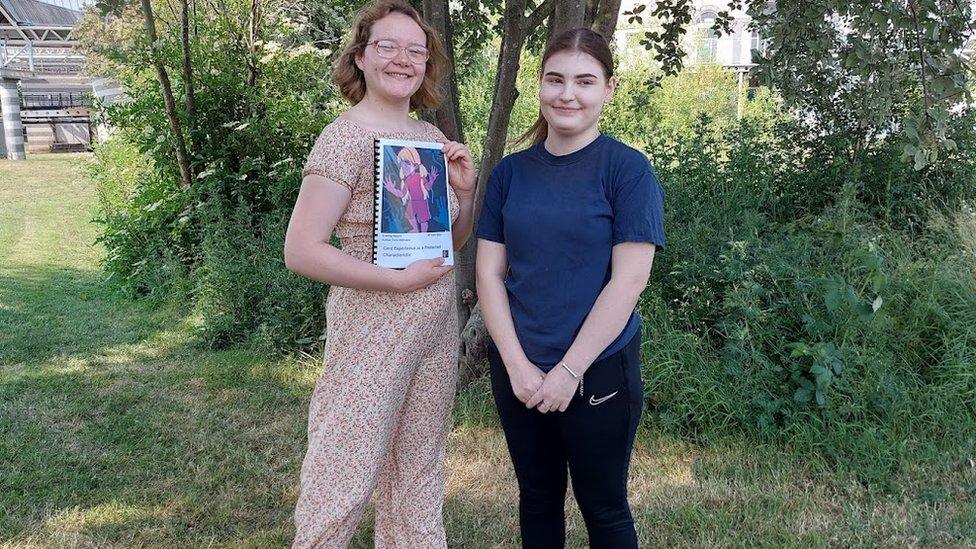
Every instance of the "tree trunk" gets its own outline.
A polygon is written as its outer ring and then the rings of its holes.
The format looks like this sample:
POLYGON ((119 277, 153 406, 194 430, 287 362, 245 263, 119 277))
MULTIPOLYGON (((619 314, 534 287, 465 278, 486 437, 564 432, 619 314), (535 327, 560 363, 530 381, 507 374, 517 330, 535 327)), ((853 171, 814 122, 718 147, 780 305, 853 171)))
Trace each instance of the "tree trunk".
MULTIPOLYGON (((526 0, 511 0, 506 3, 503 24, 503 32, 492 102, 492 106, 479 169, 475 206, 475 216, 476 222, 484 201, 486 183, 491 171, 500 160, 504 152, 513 105, 518 94, 516 84, 522 50, 527 35, 552 13, 554 0, 547 0, 538 6, 528 18, 525 14, 527 4, 526 0)), ((461 367, 465 374, 462 381, 466 381, 482 371, 486 353, 487 334, 480 313, 472 314, 477 301, 475 285, 475 261, 476 239, 472 237, 456 255, 456 280, 462 304, 461 367)))
POLYGON ((575 28, 583 27, 585 18, 587 4, 585 0, 561 0, 556 2, 550 28, 550 37, 556 36, 563 31, 575 28))
POLYGON ((258 30, 261 16, 259 0, 251 0, 249 14, 249 23, 247 43, 248 49, 247 68, 246 83, 248 87, 253 87, 256 83, 258 77, 257 58, 257 48, 256 44, 258 37, 258 30))
POLYGON ((601 3, 600 0, 586 0, 586 4, 583 25, 587 27, 591 26, 596 17, 597 12, 601 3))
POLYGON ((588 26, 606 38, 609 43, 613 43, 613 37, 617 24, 621 4, 621 0, 600 0, 593 17, 592 21, 588 22, 588 26))
POLYGON ((167 71, 159 56, 154 16, 150 0, 141 0, 145 26, 149 40, 149 45, 151 62, 155 68, 162 91, 167 118, 174 138, 178 166, 180 174, 182 189, 188 189, 192 182, 186 146, 181 124, 176 110, 172 87, 167 71))
POLYGON ((447 138, 453 141, 464 142, 464 136, 462 120, 460 114, 456 74, 452 71, 455 66, 455 55, 453 39, 453 26, 450 19, 449 8, 449 0, 423 0, 423 13, 425 18, 441 36, 452 72, 441 81, 441 92, 444 98, 443 102, 433 113, 431 117, 447 138))
POLYGON ((185 94, 185 104, 188 123, 192 142, 192 136, 196 126, 195 98, 189 36, 189 7, 188 0, 180 0, 181 6, 181 39, 183 70, 183 75, 185 94))

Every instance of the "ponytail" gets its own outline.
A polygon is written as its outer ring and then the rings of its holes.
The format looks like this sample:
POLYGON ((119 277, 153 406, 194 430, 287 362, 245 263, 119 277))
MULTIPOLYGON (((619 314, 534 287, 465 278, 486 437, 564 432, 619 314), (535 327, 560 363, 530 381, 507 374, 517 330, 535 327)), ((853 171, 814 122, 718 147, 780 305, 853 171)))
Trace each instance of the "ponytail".
POLYGON ((533 146, 545 140, 548 134, 548 122, 539 111, 537 119, 529 129, 516 139, 514 145, 521 145, 527 141, 531 141, 531 145, 533 146))

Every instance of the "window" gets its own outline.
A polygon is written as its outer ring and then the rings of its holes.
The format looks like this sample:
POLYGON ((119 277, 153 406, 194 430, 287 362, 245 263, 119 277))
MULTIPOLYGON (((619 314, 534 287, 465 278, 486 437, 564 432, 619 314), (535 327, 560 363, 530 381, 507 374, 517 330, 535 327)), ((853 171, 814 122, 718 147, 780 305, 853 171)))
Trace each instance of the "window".
POLYGON ((710 10, 704 10, 698 17, 695 25, 696 37, 697 63, 713 63, 717 61, 718 38, 718 33, 712 28, 717 18, 717 12, 710 10))
POLYGON ((755 30, 751 30, 751 46, 750 48, 755 56, 757 51, 760 54, 765 54, 766 50, 766 41, 761 38, 760 34, 755 30))

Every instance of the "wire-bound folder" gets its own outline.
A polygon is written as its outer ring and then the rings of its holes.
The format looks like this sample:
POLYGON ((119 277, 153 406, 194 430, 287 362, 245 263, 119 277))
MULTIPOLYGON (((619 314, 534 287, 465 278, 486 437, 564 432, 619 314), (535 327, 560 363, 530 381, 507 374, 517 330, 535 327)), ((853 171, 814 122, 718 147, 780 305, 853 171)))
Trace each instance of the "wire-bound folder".
POLYGON ((376 139, 374 143, 374 200, 373 261, 376 265, 393 268, 403 268, 416 260, 443 257, 446 265, 453 265, 454 258, 447 165, 441 143, 384 139, 376 139))

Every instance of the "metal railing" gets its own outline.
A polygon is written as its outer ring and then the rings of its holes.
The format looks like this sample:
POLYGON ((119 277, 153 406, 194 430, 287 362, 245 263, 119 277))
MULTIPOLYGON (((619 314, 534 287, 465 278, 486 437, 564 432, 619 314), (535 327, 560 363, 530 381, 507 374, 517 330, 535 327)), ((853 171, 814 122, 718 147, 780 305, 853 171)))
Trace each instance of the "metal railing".
POLYGON ((67 46, 42 46, 29 41, 22 44, 11 44, 7 39, 0 39, 0 68, 33 72, 37 71, 41 72, 59 74, 77 74, 82 71, 85 59, 82 54, 67 46))
POLYGON ((91 101, 90 94, 83 92, 60 92, 54 93, 32 92, 25 92, 22 97, 22 109, 26 110, 43 109, 59 109, 89 107, 91 106, 91 101))

